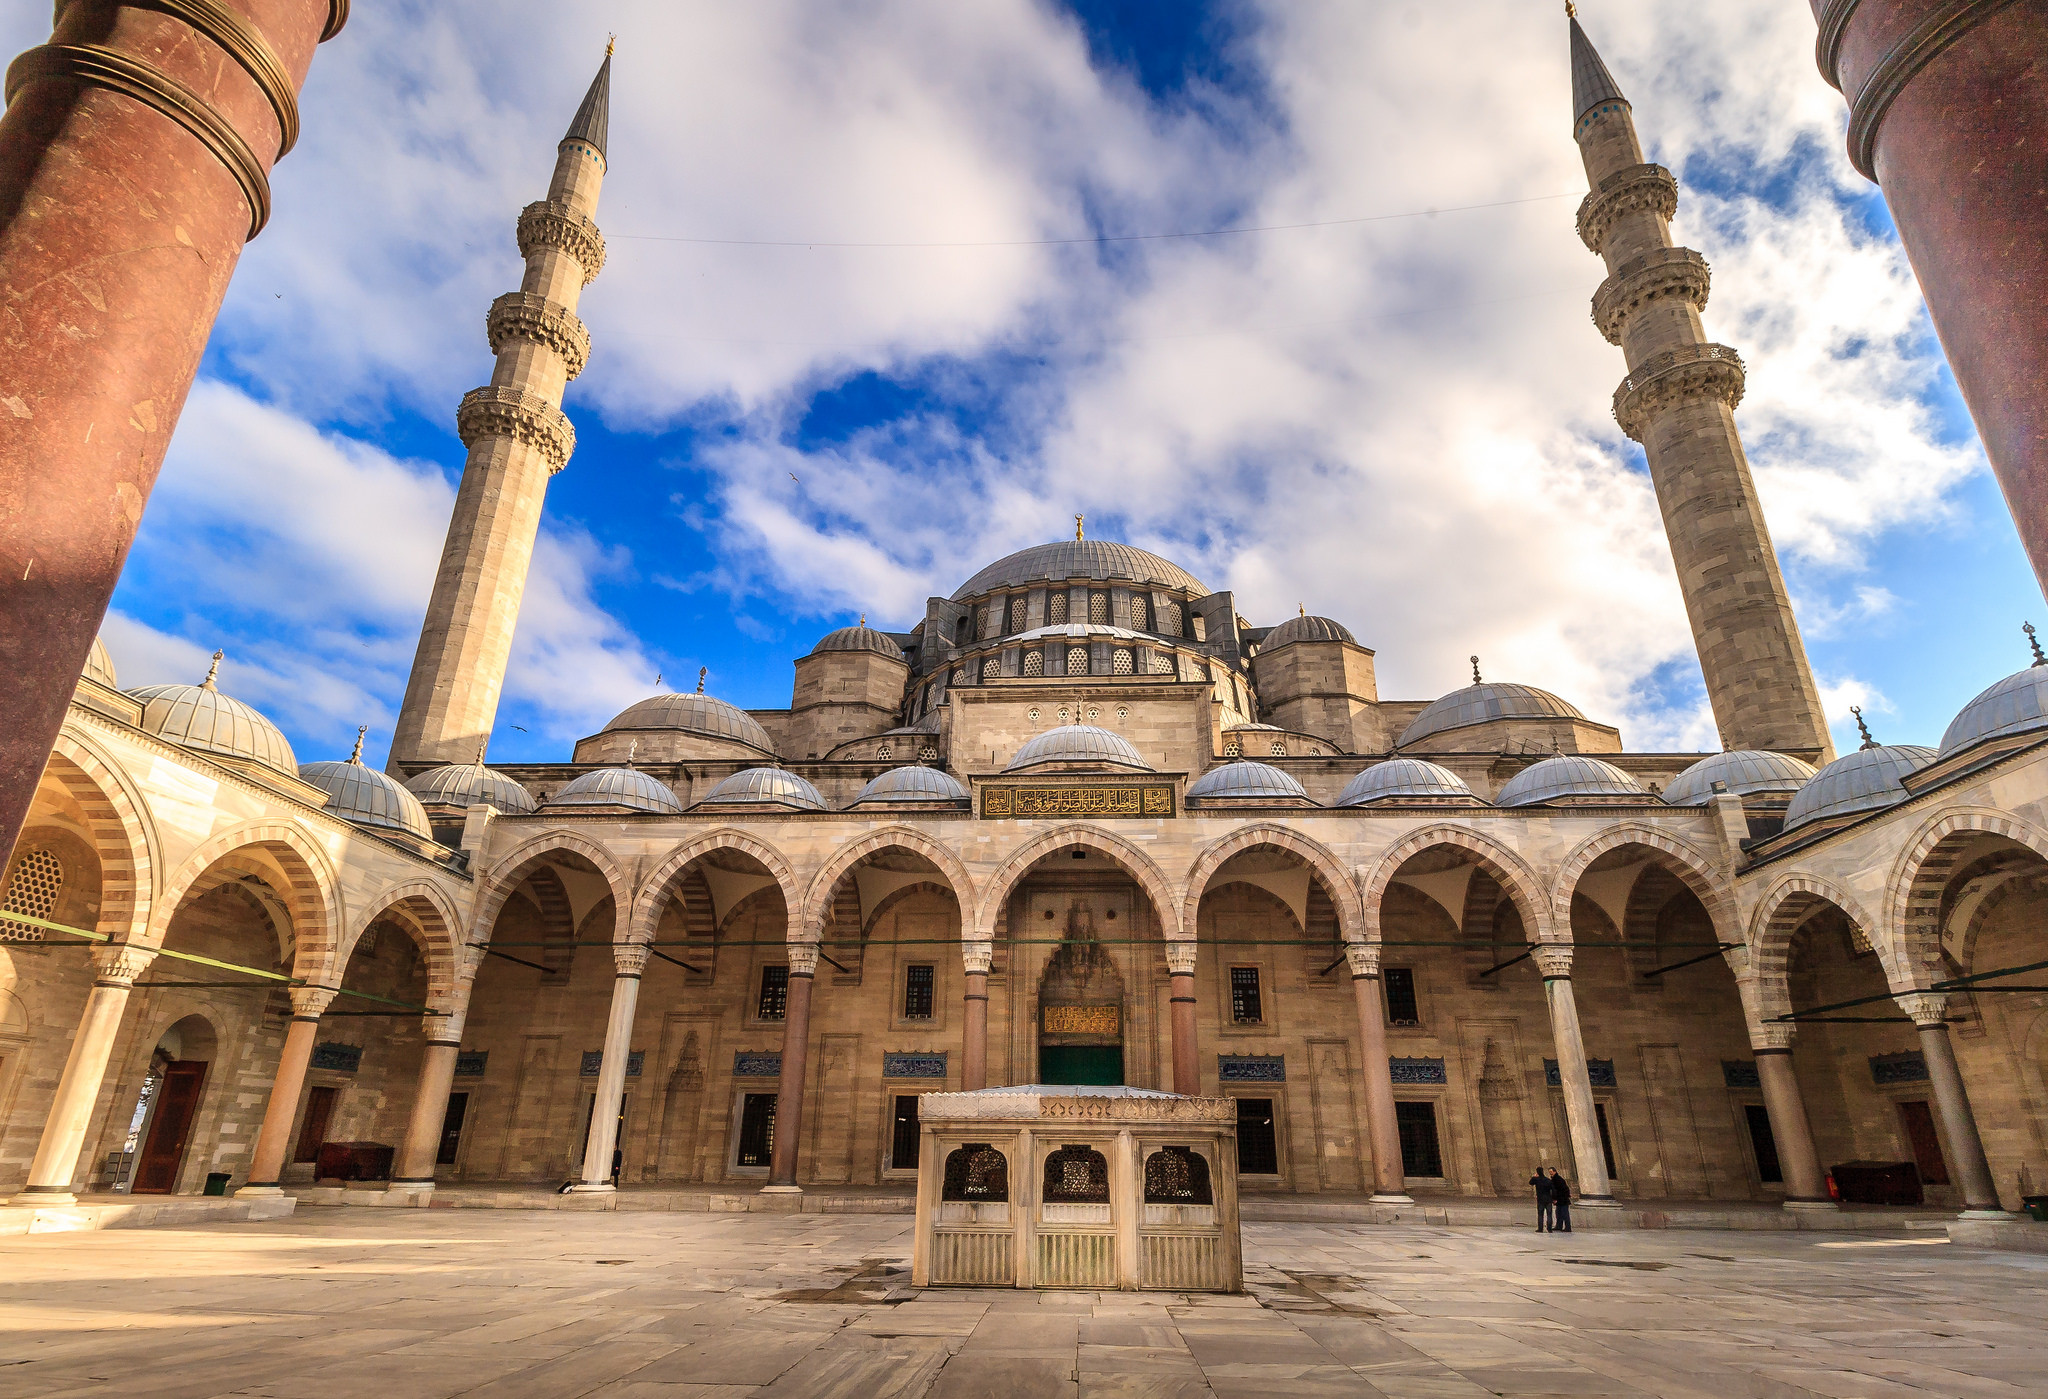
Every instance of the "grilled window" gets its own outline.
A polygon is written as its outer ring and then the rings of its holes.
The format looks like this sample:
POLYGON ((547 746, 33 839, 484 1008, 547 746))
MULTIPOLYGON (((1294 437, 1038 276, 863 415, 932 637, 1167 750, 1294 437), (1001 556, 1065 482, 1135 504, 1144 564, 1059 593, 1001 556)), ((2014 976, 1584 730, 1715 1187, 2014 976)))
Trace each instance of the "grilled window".
POLYGON ((1055 590, 1049 598, 1049 624, 1060 625, 1068 622, 1068 594, 1063 590, 1055 590))
POLYGON ((1282 757, 1286 756, 1286 746, 1284 740, 1273 740, 1270 746, 1270 756, 1277 756, 1282 757))
POLYGON ((1089 622, 1096 624, 1107 624, 1110 619, 1109 595, 1105 592, 1094 592, 1089 595, 1089 622))
POLYGON ((1143 595, 1133 596, 1131 603, 1131 629, 1138 631, 1148 630, 1148 601, 1143 595))
POLYGON ((915 964, 907 968, 903 1013, 905 1019, 929 1019, 933 1016, 934 1001, 935 969, 932 964, 915 964))
POLYGON ((1259 968, 1251 966, 1239 966, 1230 968, 1231 1013, 1233 1021, 1239 1023, 1257 1023, 1263 1019, 1259 968))
POLYGON ((1224 745, 1223 756, 1233 758, 1241 756, 1240 743, 1235 739, 1228 739, 1224 745))
POLYGON ((1428 1102, 1397 1102, 1395 1106, 1397 1127, 1401 1146, 1404 1175, 1411 1177, 1441 1177, 1443 1173, 1438 1139, 1435 1104, 1428 1102))
POLYGON ((1257 1175, 1278 1175, 1276 1140, 1272 1099, 1238 1098, 1237 1148, 1240 1174, 1257 1175))
POLYGON ((1106 1157, 1086 1144, 1070 1144, 1053 1151, 1045 1160, 1043 1197, 1045 1203, 1107 1203, 1109 1198, 1106 1157))
POLYGON ((919 1096, 912 1094, 894 1095, 894 1117, 890 1163, 892 1169, 915 1170, 919 1163, 919 1096))
POLYGON ((1089 659, 1087 646, 1073 646, 1068 648, 1066 670, 1067 675, 1085 675, 1089 673, 1089 659))
POLYGON ((761 1020, 782 1020, 786 1012, 789 978, 789 969, 785 964, 763 967, 757 1015, 761 1020))
POLYGON ((1157 620, 1159 632, 1169 636, 1180 636, 1183 631, 1183 615, 1181 605, 1177 602, 1169 602, 1159 609, 1157 620))
POLYGON ((1127 648, 1117 648, 1112 654, 1112 675, 1132 675, 1135 671, 1133 650, 1127 648))
POLYGON ((970 1143, 957 1148, 947 1156, 943 1170, 942 1201, 987 1202, 1007 1201, 1009 1197, 1007 1159, 1001 1151, 986 1143, 970 1143))
POLYGON ((989 656, 983 661, 981 669, 981 676, 984 681, 993 679, 998 677, 1000 673, 1000 658, 996 656, 989 656))
POLYGON ((1018 633, 1026 630, 1027 608, 1027 597, 1019 593, 1011 599, 1009 609, 1011 633, 1018 633))
POLYGON ((1419 1013, 1413 970, 1408 968, 1386 968, 1381 972, 1389 1022, 1394 1025, 1411 1026, 1419 1024, 1419 1013))
MULTIPOLYGON (((48 849, 39 847, 26 850, 15 865, 0 911, 45 920, 50 919, 61 890, 63 879, 62 865, 57 856, 48 849)), ((0 941, 44 941, 45 930, 34 925, 0 919, 0 941)))
POLYGON ((1024 654, 1022 664, 1022 674, 1027 677, 1041 677, 1044 673, 1044 660, 1043 651, 1033 650, 1024 654))
POLYGON ((772 1093, 752 1094, 745 1095, 742 1110, 736 1164, 743 1167, 767 1167, 771 1164, 773 1145, 777 1095, 772 1093))
POLYGON ((1145 1203, 1210 1205, 1214 1203, 1208 1164, 1204 1157, 1185 1146, 1168 1146, 1148 1157, 1145 1163, 1145 1203))

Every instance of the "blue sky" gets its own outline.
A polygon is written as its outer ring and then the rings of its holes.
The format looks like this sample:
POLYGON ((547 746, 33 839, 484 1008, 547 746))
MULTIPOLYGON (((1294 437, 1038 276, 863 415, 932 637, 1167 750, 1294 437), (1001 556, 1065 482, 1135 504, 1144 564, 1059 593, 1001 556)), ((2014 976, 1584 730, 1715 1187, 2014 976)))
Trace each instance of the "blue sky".
MULTIPOLYGON (((452 405, 489 374, 482 313, 518 276, 513 216, 544 189, 555 143, 613 28, 618 31, 610 170, 598 216, 611 256, 582 303, 596 351, 567 398, 580 448, 555 481, 493 755, 550 760, 663 678, 759 708, 788 703, 791 659, 856 614, 902 629, 983 562, 1090 520, 1090 531, 1166 552, 1268 624, 1307 604, 1375 646, 1387 698, 1428 698, 1458 686, 1474 650, 1491 676, 1551 687, 1646 749, 1715 746, 1642 460, 1606 413, 1622 361, 1586 317, 1601 271, 1570 226, 1584 182, 1571 141, 1563 18, 1529 5, 1181 4, 991 0, 964 13, 919 2, 546 5, 455 0, 363 9, 318 58, 304 96, 306 138, 276 173, 277 216, 239 269, 105 633, 126 686, 198 676, 215 644, 229 651, 223 686, 277 718, 305 760, 343 754, 358 722, 388 741, 461 458, 452 405), (1088 238, 1247 226, 1320 225, 1214 238, 1087 242, 1088 238)), ((1715 265, 1708 332, 1744 351, 1752 381, 1739 417, 1840 743, 1860 702, 1881 739, 1930 743, 1968 697, 2026 660, 2020 620, 2048 620, 1877 195, 1842 155, 1843 103, 1812 68, 1812 20, 1781 0, 1730 0, 1711 8, 1660 2, 1581 7, 1652 148, 1684 187, 1677 234, 1715 265)), ((36 43, 32 15, 2 37, 36 43)))

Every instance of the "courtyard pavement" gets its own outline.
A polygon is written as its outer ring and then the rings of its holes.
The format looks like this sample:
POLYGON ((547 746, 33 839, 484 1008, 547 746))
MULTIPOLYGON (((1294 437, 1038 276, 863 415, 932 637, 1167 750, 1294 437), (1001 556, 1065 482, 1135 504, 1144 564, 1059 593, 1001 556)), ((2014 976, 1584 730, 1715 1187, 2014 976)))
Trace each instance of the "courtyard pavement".
POLYGON ((26 1236, 0 1241, 0 1396, 273 1396, 277 1399, 733 1399, 764 1396, 1073 1396, 1077 1399, 1238 1399, 1333 1395, 1431 1399, 1556 1395, 1772 1399, 2043 1395, 2048 1383, 2048 1257, 1966 1250, 1935 1234, 1763 1234, 1669 1230, 1540 1236, 1528 1230, 1299 1223, 1247 1225, 1248 1296, 910 1289, 910 1220, 895 1216, 563 1213, 305 1208, 276 1222, 26 1236))

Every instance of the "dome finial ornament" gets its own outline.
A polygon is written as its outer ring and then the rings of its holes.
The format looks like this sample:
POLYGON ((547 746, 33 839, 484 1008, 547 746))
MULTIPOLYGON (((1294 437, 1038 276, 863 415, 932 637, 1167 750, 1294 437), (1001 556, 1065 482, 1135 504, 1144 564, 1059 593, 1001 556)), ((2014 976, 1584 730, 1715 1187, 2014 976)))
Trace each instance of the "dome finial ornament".
POLYGON ((629 750, 624 764, 626 768, 633 770, 637 753, 637 739, 633 739, 629 744, 629 750))
POLYGON ((2044 654, 2042 647, 2035 629, 2029 621, 2022 625, 2023 632, 2027 635, 2034 659, 2031 664, 2036 667, 2048 665, 2048 654, 2044 654))
POLYGON ((1875 749, 1879 746, 1872 736, 1862 717, 1863 712, 1860 707, 1851 705, 1850 711, 1854 717, 1862 740, 1859 751, 1875 749))
POLYGON ((488 737, 479 743, 475 761, 475 765, 479 767, 485 766, 488 743, 488 737))
POLYGON ((1473 681, 1475 685, 1484 683, 1481 674, 1479 666, 1479 658, 1476 654, 1469 657, 1472 668, 1473 681))
POLYGON ((1085 516, 1081 514, 1076 514, 1074 518, 1075 520, 1075 539, 1079 541, 1084 539, 1083 527, 1085 516))
POLYGON ((210 668, 205 678, 201 683, 201 688, 211 690, 217 689, 216 683, 224 652, 217 648, 212 656, 210 668))
POLYGON ((348 761, 358 766, 362 766, 362 754, 368 725, 359 726, 356 739, 348 761))
POLYGON ((1565 0, 1565 11, 1568 18, 1576 18, 1576 6, 1573 0, 1565 0))
POLYGON ((865 627, 867 624, 866 613, 863 611, 860 616, 858 625, 865 627))
POLYGON ((708 667, 700 667, 695 693, 699 694, 703 694, 705 689, 705 683, 708 672, 708 667))
POLYGON ((614 54, 616 42, 616 34, 609 34, 606 52, 606 57, 609 58, 614 54))

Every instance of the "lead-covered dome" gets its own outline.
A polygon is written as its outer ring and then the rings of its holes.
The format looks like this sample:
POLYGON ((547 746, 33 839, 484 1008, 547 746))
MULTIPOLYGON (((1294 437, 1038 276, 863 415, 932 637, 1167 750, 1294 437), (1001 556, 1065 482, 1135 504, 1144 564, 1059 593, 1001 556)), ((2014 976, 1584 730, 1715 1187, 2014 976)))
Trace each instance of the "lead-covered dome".
POLYGON ((621 808, 631 811, 680 814, 685 808, 672 789, 649 775, 632 768, 608 767, 583 774, 561 788, 541 805, 546 810, 577 808, 621 808))
POLYGON ((323 811, 358 825, 405 832, 426 839, 433 839, 425 807, 415 795, 385 773, 365 766, 357 755, 345 760, 313 762, 299 767, 297 776, 329 793, 329 800, 323 811))
POLYGON ((206 679, 199 685, 159 685, 142 687, 125 693, 144 704, 139 726, 167 741, 192 750, 250 761, 289 775, 297 774, 298 764, 287 740, 275 725, 255 709, 219 692, 215 684, 222 656, 217 651, 206 679))
POLYGON ((1554 695, 1531 686, 1511 683, 1490 682, 1471 685, 1445 696, 1424 708, 1399 736, 1396 747, 1405 746, 1435 734, 1498 720, 1585 719, 1576 707, 1554 695))
POLYGON ((2003 679, 1976 696, 1955 717, 1941 739, 1938 752, 1944 758, 1990 739, 2032 731, 2048 730, 2048 665, 2037 664, 2003 679))
POLYGON ((424 803, 461 808, 477 805, 488 805, 502 812, 524 814, 536 811, 536 801, 518 781, 478 763, 450 764, 430 769, 411 778, 405 786, 424 803))
POLYGON ((1557 754, 1525 769, 1501 788, 1495 802, 1500 807, 1519 807, 1575 800, 1601 800, 1652 803, 1658 801, 1634 777, 1612 764, 1583 754, 1557 754))
POLYGON ((1347 783, 1337 802, 1338 807, 1362 806, 1397 799, 1456 800, 1477 804, 1478 799, 1465 781, 1450 770, 1439 765, 1415 758, 1393 758, 1364 769, 1347 783))
POLYGON ((779 768, 756 767, 733 774, 718 783, 699 805, 740 804, 774 806, 800 810, 824 810, 826 804, 817 789, 801 776, 779 768))
POLYGON ((892 769, 876 777, 865 785, 853 802, 856 807, 871 802, 930 804, 968 802, 970 795, 968 789, 951 775, 937 768, 919 765, 910 765, 892 769))
POLYGON ((864 619, 859 624, 838 629, 829 633, 817 642, 810 654, 815 655, 834 652, 871 652, 899 660, 905 659, 901 646, 889 635, 867 626, 864 619))
POLYGON ((1144 771, 1152 770, 1133 745, 1119 734, 1098 727, 1083 725, 1065 725, 1048 730, 1026 741, 1004 769, 1013 772, 1044 764, 1065 763, 1121 767, 1144 771))
POLYGON ((1153 585, 1202 597, 1211 593, 1206 585, 1170 561, 1140 548, 1112 541, 1076 539, 1043 544, 1018 551, 982 569, 954 592, 951 600, 958 601, 996 589, 1033 583, 1062 582, 1077 578, 1153 585))
POLYGON ((83 678, 91 679, 111 689, 118 689, 115 670, 109 653, 102 640, 97 635, 93 642, 85 665, 81 673, 83 678))
POLYGON ((1859 749, 1829 763, 1795 794, 1785 814, 1785 831, 1822 819, 1885 808, 1905 799, 1908 794, 1901 779, 1936 759, 1936 750, 1919 745, 1881 745, 1859 749))
POLYGON ((1741 796, 1770 793, 1794 793, 1812 779, 1816 770, 1808 763, 1785 754, 1754 750, 1735 750, 1711 756, 1685 769, 1662 790, 1662 800, 1677 807, 1704 804, 1714 795, 1713 783, 1721 782, 1730 795, 1741 796))
POLYGON ((1200 777, 1187 788, 1184 799, 1190 804, 1219 804, 1247 801, 1292 800, 1307 801, 1308 795, 1302 784, 1290 774, 1269 765, 1253 761, 1240 760, 1219 766, 1200 777))
POLYGON ((708 737, 733 740, 768 753, 775 752, 771 738, 758 722, 737 706, 701 693, 670 693, 650 697, 633 705, 612 719, 602 733, 642 730, 679 730, 708 737))
POLYGON ((1262 650, 1270 650, 1293 642, 1312 641, 1326 642, 1333 641, 1357 644, 1355 636, 1341 624, 1329 618, 1304 614, 1284 622, 1271 630, 1260 644, 1262 650))

